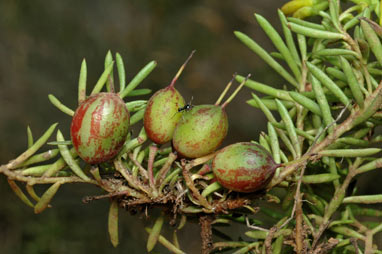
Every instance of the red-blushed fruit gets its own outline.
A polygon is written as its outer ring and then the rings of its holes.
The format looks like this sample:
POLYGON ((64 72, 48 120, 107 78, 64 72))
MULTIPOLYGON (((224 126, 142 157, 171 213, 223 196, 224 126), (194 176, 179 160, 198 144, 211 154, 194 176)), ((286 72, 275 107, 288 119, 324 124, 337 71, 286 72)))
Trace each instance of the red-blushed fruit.
POLYGON ((147 104, 143 120, 144 124, 144 127, 148 137, 156 144, 163 144, 168 142, 172 139, 174 130, 181 116, 179 109, 184 107, 185 103, 184 99, 179 92, 175 89, 174 85, 184 69, 189 60, 191 59, 195 51, 194 49, 190 55, 185 62, 180 68, 175 76, 171 82, 169 86, 156 92, 150 99, 147 104))
POLYGON ((130 116, 124 101, 116 93, 98 93, 91 96, 81 103, 74 114, 71 125, 71 137, 73 145, 79 156, 86 162, 90 164, 102 163, 111 159, 119 152, 127 137, 130 120, 130 116))
POLYGON ((174 148, 181 156, 188 158, 197 158, 208 154, 216 150, 219 145, 220 145, 227 134, 228 130, 228 119, 225 110, 221 106, 211 105, 200 105, 192 107, 192 109, 186 112, 182 113, 182 118, 178 123, 174 132, 172 143, 174 148))
POLYGON ((218 182, 224 187, 234 191, 247 193, 256 191, 264 188, 271 179, 275 171, 280 165, 275 163, 270 153, 261 146, 259 145, 247 142, 242 142, 230 145, 222 149, 217 153, 212 162, 212 170, 218 182))
POLYGON ((178 113, 178 109, 185 105, 185 102, 181 94, 171 85, 167 87, 156 92, 148 101, 143 120, 144 126, 146 132, 148 137, 154 142, 158 144, 163 144, 169 142, 172 138, 175 127, 181 116, 181 113, 178 113))

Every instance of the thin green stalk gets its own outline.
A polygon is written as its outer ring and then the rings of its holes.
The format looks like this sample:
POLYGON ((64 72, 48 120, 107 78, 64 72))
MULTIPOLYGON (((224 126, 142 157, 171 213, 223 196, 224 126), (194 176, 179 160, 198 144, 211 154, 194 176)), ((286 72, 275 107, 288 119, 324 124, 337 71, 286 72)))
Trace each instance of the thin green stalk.
POLYGON ((105 84, 109 76, 113 69, 114 63, 115 62, 111 62, 105 69, 104 71, 95 85, 91 93, 91 95, 93 95, 100 92, 105 84))
POLYGON ((289 115, 287 110, 280 101, 276 99, 276 103, 277 103, 280 115, 284 122, 290 139, 292 142, 294 149, 296 152, 297 157, 300 157, 301 155, 301 149, 300 144, 298 140, 297 134, 295 130, 295 127, 292 120, 289 115))
POLYGON ((87 73, 87 67, 86 60, 84 59, 82 60, 79 78, 78 85, 78 104, 81 104, 86 98, 86 91, 87 73))
POLYGON ((139 85, 154 69, 157 65, 156 61, 151 61, 139 71, 136 75, 129 83, 123 91, 120 91, 120 97, 123 98, 125 97, 139 85))
POLYGON ((294 32, 308 37, 320 39, 334 39, 332 40, 344 39, 344 35, 340 33, 331 32, 324 30, 315 29, 307 27, 290 22, 289 21, 288 26, 293 32, 294 32))
POLYGON ((34 207, 34 211, 36 214, 40 213, 45 210, 48 206, 50 202, 58 190, 61 185, 61 183, 60 182, 56 182, 48 188, 34 207))
POLYGON ((276 61, 272 58, 272 56, 268 54, 266 50, 265 50, 249 37, 246 35, 238 31, 235 31, 235 36, 242 42, 250 49, 260 57, 271 67, 286 80, 291 84, 296 87, 298 87, 297 81, 276 61))
MULTIPOLYGON (((61 155, 67 164, 72 170, 75 174, 85 181, 90 181, 90 178, 85 174, 77 163, 74 159, 66 145, 58 145, 59 150, 61 155)), ((57 133, 57 141, 63 141, 65 140, 60 130, 58 130, 57 133)))
POLYGON ((123 59, 121 55, 117 52, 116 55, 116 64, 118 73, 119 83, 120 85, 119 90, 120 92, 124 90, 126 85, 126 74, 123 59))
POLYGON ((272 150, 273 158, 276 163, 280 163, 281 162, 280 153, 280 149, 279 145, 278 138, 276 131, 274 127, 271 123, 272 122, 268 122, 268 133, 272 150))
POLYGON ((265 18, 258 14, 254 14, 257 21, 274 45, 279 51, 283 56, 286 62, 292 71, 294 75, 298 81, 301 79, 301 73, 299 68, 291 53, 280 36, 277 32, 272 26, 265 18))
POLYGON ((10 169, 16 168, 18 165, 22 163, 34 154, 39 148, 43 146, 50 137, 52 134, 57 125, 57 123, 56 123, 52 125, 51 125, 47 131, 30 147, 23 153, 20 155, 14 160, 13 160, 7 164, 7 167, 10 169))

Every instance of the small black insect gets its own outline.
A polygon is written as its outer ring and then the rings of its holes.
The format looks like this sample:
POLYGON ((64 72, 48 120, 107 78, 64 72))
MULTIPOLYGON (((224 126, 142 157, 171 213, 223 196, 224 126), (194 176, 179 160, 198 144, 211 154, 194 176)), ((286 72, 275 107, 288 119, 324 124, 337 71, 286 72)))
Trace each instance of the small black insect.
POLYGON ((175 113, 173 117, 178 113, 185 112, 189 111, 190 110, 194 107, 191 103, 192 103, 193 98, 192 96, 190 102, 185 105, 186 106, 180 107, 178 108, 177 113, 175 113))
POLYGON ((188 111, 192 109, 193 107, 194 106, 190 104, 186 104, 185 106, 178 108, 178 113, 184 111, 188 111))

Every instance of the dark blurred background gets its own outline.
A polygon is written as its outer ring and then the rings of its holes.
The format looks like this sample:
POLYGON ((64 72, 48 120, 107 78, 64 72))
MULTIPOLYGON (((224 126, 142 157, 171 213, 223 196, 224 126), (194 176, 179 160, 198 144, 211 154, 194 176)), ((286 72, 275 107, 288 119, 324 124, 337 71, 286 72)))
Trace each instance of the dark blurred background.
MULTIPOLYGON (((249 0, 172 1, 168 0, 94 1, 42 1, 0 0, 0 163, 3 164, 14 158, 26 149, 26 126, 30 126, 35 137, 39 137, 53 122, 60 122, 59 127, 68 138, 70 118, 49 104, 47 95, 52 93, 72 109, 76 108, 78 78, 81 60, 86 57, 88 68, 88 90, 96 82, 104 67, 104 58, 107 51, 120 52, 124 59, 129 81, 148 61, 157 60, 158 66, 141 86, 157 90, 168 84, 178 69, 193 49, 197 51, 178 82, 177 87, 188 102, 193 97, 193 104, 214 103, 234 72, 244 75, 251 72, 253 79, 269 84, 283 85, 283 81, 276 75, 255 55, 234 37, 233 30, 245 32, 267 49, 273 49, 271 44, 253 18, 255 12, 264 16, 279 30, 279 24, 276 11, 286 0, 259 1, 249 0)), ((145 225, 151 225, 152 220, 138 220, 139 216, 120 211, 120 246, 114 249, 108 240, 107 225, 108 200, 95 201, 88 204, 80 202, 85 195, 99 194, 100 190, 93 187, 66 185, 62 187, 52 202, 54 207, 38 215, 33 215, 33 210, 23 204, 11 191, 4 176, 0 176, 0 243, 1 253, 108 253, 145 253, 146 234, 143 229, 145 225)), ((227 143, 257 139, 259 132, 267 127, 263 114, 244 103, 251 97, 248 89, 244 88, 227 109, 230 125, 227 143)), ((180 240, 187 253, 198 253, 199 242, 198 227, 196 223, 188 226, 180 232, 180 240)), ((161 254, 168 251, 159 248, 161 254)))

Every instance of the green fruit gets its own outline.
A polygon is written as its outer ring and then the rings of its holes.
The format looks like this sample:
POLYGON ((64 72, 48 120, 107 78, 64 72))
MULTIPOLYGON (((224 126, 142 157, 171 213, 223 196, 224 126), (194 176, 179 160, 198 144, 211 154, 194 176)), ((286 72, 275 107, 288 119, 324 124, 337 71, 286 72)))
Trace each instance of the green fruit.
POLYGON ((80 157, 86 162, 92 164, 101 163, 112 159, 120 150, 126 139, 128 132, 130 116, 125 104, 123 100, 115 93, 98 93, 87 98, 77 109, 73 117, 71 125, 71 137, 73 145, 80 157))
POLYGON ((157 144, 163 144, 168 142, 172 139, 174 130, 181 116, 179 109, 184 107, 185 103, 184 99, 181 95, 174 87, 175 84, 185 67, 188 62, 192 57, 195 51, 192 52, 185 62, 180 68, 175 76, 169 86, 156 92, 149 100, 146 108, 143 121, 144 123, 144 127, 148 137, 157 144))
POLYGON ((185 101, 181 95, 172 85, 158 91, 152 96, 148 102, 144 116, 143 121, 145 130, 149 138, 154 142, 158 144, 163 144, 169 142, 172 138, 174 130, 181 116, 181 114, 177 110, 185 105, 185 101))
POLYGON ((253 192, 258 190, 264 188, 271 179, 275 171, 280 165, 275 163, 269 152, 259 145, 247 142, 243 142, 230 145, 220 150, 216 155, 212 163, 212 170, 218 182, 223 186, 228 189, 239 192, 253 192))
POLYGON ((216 150, 216 148, 220 145, 227 134, 228 128, 228 121, 227 114, 221 106, 211 105, 198 105, 200 106, 195 106, 189 111, 182 113, 182 117, 175 129, 173 137, 173 147, 180 155, 189 158, 197 158, 208 154, 216 150))

